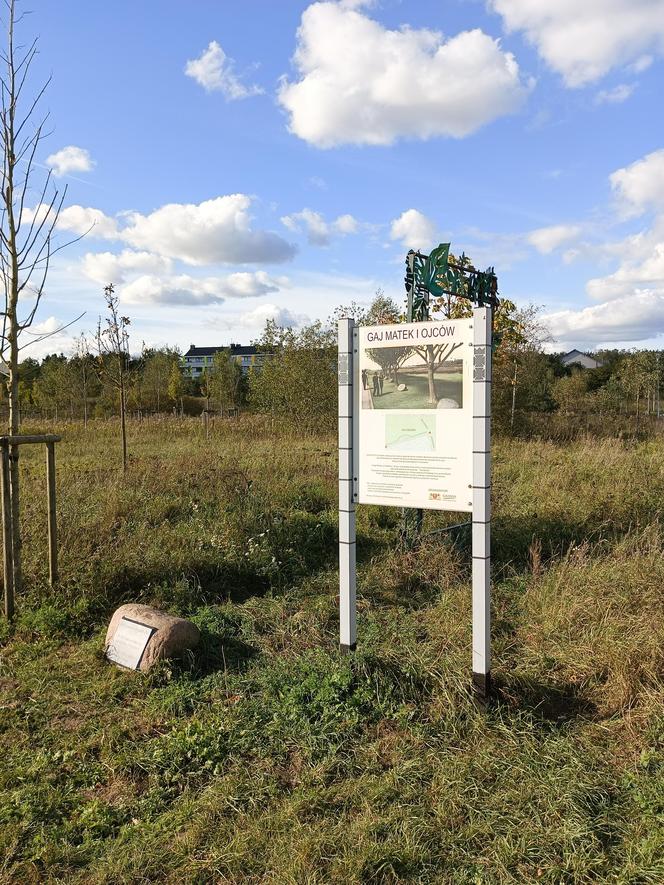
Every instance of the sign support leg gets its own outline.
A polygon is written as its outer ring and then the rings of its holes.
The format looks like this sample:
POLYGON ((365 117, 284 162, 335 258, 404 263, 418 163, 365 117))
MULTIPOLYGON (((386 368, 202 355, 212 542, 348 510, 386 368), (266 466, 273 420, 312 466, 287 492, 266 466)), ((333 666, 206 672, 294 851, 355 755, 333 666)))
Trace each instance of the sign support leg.
POLYGON ((472 502, 472 678, 474 691, 483 700, 487 699, 491 690, 490 600, 491 566, 490 525, 490 485, 491 361, 492 307, 478 307, 473 310, 473 475, 472 502))
POLYGON ((340 649, 345 652, 353 651, 356 647, 356 540, 353 462, 353 415, 354 393, 353 350, 353 332, 355 324, 352 319, 343 318, 338 321, 338 382, 339 482, 339 582, 340 604, 340 649))

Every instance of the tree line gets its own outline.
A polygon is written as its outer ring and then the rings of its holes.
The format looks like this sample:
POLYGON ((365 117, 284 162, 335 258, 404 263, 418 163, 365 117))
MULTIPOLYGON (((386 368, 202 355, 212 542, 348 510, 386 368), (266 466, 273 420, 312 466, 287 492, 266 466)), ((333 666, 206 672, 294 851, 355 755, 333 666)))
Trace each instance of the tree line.
MULTIPOLYGON (((72 355, 53 354, 40 361, 25 359, 19 367, 19 403, 24 415, 84 420, 121 414, 122 391, 114 365, 122 367, 126 412, 131 413, 198 413, 204 409, 215 412, 239 408, 270 416, 273 420, 306 429, 333 429, 336 421, 337 384, 336 371, 336 317, 349 314, 362 324, 394 323, 404 320, 402 309, 379 291, 368 310, 355 304, 339 308, 327 322, 317 322, 298 329, 284 328, 269 320, 255 346, 267 355, 261 367, 244 374, 228 348, 215 354, 211 365, 195 380, 184 373, 178 348, 144 348, 139 355, 130 356, 127 343, 116 337, 113 347, 103 347, 104 329, 98 328, 95 343, 79 337, 72 355)), ((637 432, 645 427, 648 419, 659 415, 664 358, 658 351, 601 350, 593 354, 600 367, 591 369, 563 365, 561 355, 545 352, 547 333, 535 308, 518 309, 512 302, 503 299, 495 315, 495 343, 493 357, 493 424, 498 433, 546 433, 548 428, 558 432, 631 429, 637 432)), ((467 316, 469 307, 460 300, 443 305, 443 316, 467 316)), ((380 356, 389 361, 389 348, 380 356)), ((385 372, 395 369, 386 364, 385 372)))
MULTIPOLYGON (((599 350, 593 354, 600 367, 592 369, 562 363, 563 354, 546 352, 549 336, 536 307, 517 308, 513 302, 503 298, 494 316, 492 424, 497 433, 565 437, 580 433, 625 434, 643 431, 660 413, 660 390, 664 381, 664 355, 657 351, 599 350)), ((338 309, 327 323, 317 323, 298 330, 282 329, 269 322, 258 343, 273 355, 262 371, 249 378, 248 404, 251 408, 301 428, 334 430, 337 412, 336 317, 351 316, 360 324, 375 325, 405 321, 402 308, 379 291, 368 310, 354 304, 338 309)), ((443 299, 432 304, 434 314, 457 319, 470 315, 471 305, 463 299, 443 299)), ((385 362, 384 374, 395 372, 393 349, 373 352, 385 362)))
MULTIPOLYGON (((203 373, 200 379, 194 380, 183 373, 181 352, 176 348, 144 348, 138 356, 132 356, 126 351, 122 356, 123 378, 126 412, 142 414, 200 411, 203 407, 213 411, 235 408, 246 403, 246 386, 240 368, 231 357, 230 350, 217 353, 210 368, 203 373)), ((95 354, 83 344, 71 355, 51 354, 39 361, 27 357, 19 366, 19 403, 23 416, 71 420, 109 417, 120 414, 122 393, 118 374, 110 371, 114 358, 112 354, 95 354)))

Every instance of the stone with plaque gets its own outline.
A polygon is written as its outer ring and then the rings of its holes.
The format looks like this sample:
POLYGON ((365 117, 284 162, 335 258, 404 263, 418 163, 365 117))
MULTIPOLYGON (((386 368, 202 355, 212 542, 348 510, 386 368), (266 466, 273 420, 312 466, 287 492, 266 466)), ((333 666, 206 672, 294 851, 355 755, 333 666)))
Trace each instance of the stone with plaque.
POLYGON ((196 646, 200 639, 200 632, 196 626, 188 620, 170 615, 148 606, 136 604, 126 604, 117 609, 112 618, 106 634, 105 651, 107 659, 126 669, 148 672, 158 659, 181 657, 189 650, 196 646))

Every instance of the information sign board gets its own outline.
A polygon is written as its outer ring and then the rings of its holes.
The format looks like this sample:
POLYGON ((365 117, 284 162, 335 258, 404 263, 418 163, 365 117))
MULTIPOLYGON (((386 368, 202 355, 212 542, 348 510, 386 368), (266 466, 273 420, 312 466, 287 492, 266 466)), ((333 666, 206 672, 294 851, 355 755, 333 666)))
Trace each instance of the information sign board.
POLYGON ((491 652, 490 640, 491 524, 490 488, 492 305, 474 306, 472 318, 362 327, 347 317, 338 320, 339 542, 340 647, 348 652, 356 647, 357 629, 356 580, 356 504, 362 503, 428 509, 472 512, 472 684, 481 698, 489 697, 491 652))
POLYGON ((473 343, 472 318, 357 328, 356 421, 355 502, 403 507, 472 512, 473 395, 473 343))
POLYGON ((143 655, 148 642, 155 631, 154 627, 123 617, 120 621, 116 630, 106 649, 107 658, 123 667, 134 670, 138 669, 143 655))

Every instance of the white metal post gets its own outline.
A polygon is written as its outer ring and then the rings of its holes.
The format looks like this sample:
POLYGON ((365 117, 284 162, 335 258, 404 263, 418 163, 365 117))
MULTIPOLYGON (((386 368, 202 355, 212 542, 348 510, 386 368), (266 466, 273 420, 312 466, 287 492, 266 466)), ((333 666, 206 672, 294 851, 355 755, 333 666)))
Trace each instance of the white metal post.
POLYGON ((354 395, 353 338, 355 322, 351 319, 343 318, 338 321, 338 372, 339 494, 339 581, 340 603, 340 648, 344 651, 354 650, 356 646, 356 540, 353 463, 353 444, 354 436, 353 417, 354 395))
POLYGON ((490 520, 491 458, 490 449, 492 307, 478 307, 473 310, 473 473, 472 508, 472 675, 475 691, 483 698, 487 698, 490 692, 491 647, 490 642, 490 593, 491 573, 490 520))

